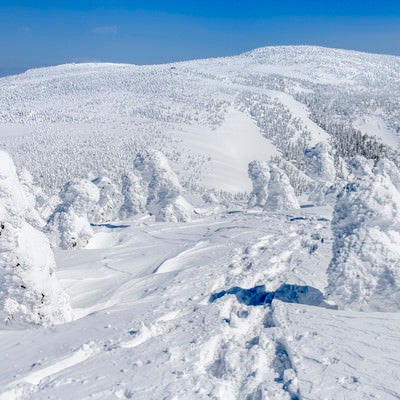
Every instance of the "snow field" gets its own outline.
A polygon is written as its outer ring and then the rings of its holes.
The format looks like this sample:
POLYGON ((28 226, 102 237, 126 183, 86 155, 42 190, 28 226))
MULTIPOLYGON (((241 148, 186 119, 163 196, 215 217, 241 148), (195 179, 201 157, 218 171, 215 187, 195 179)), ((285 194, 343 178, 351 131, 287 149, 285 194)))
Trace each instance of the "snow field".
POLYGON ((399 304, 400 178, 397 149, 400 58, 304 46, 259 49, 236 57, 151 66, 100 64, 69 65, 29 71, 19 76, 0 79, 0 145, 14 156, 20 175, 5 152, 0 151, 0 303, 2 320, 7 322, 0 334, 0 399, 213 399, 399 399, 398 314, 399 304), (46 219, 54 250, 41 232, 46 219))

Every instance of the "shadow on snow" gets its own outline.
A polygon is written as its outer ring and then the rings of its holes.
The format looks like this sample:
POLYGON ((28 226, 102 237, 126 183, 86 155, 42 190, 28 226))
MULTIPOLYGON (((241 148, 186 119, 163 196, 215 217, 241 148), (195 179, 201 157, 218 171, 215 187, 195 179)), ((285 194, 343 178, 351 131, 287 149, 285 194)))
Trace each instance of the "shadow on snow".
POLYGON ((116 225, 107 223, 101 224, 96 224, 92 223, 91 226, 96 227, 105 227, 109 229, 120 229, 129 227, 131 225, 116 225))
POLYGON ((235 295, 238 301, 243 304, 250 306, 257 306, 269 304, 275 299, 288 303, 304 304, 332 309, 336 309, 338 308, 325 302, 321 291, 313 287, 287 284, 283 284, 275 291, 267 292, 265 285, 255 286, 254 288, 246 289, 238 287, 234 287, 228 290, 211 294, 209 301, 212 303, 218 299, 226 295, 235 295))

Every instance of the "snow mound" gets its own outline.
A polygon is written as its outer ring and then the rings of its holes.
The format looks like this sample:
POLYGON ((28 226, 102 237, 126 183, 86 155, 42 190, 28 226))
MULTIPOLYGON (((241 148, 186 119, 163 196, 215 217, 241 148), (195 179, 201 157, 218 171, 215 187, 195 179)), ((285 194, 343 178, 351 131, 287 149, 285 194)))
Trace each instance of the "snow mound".
POLYGON ((328 271, 328 290, 330 295, 341 307, 365 311, 387 311, 400 309, 400 212, 399 171, 393 163, 387 160, 381 160, 373 170, 369 169, 370 165, 364 160, 359 158, 351 162, 352 168, 359 177, 352 183, 347 184, 338 196, 333 215, 332 228, 334 234, 333 255, 328 271))
POLYGON ((88 217, 93 213, 95 208, 99 201, 100 194, 99 189, 95 184, 85 179, 79 179, 66 183, 63 189, 60 193, 60 198, 62 202, 58 205, 53 214, 49 218, 46 229, 51 239, 53 246, 58 246, 64 249, 73 248, 82 248, 86 246, 89 240, 93 235, 93 231, 90 225, 88 217))
POLYGON ((6 152, 0 151, 0 291, 0 327, 11 325, 41 324, 47 325, 65 322, 71 319, 71 313, 68 296, 63 292, 54 273, 55 267, 55 260, 46 236, 26 221, 27 216, 32 215, 31 198, 27 198, 24 189, 19 181, 13 161, 6 152))

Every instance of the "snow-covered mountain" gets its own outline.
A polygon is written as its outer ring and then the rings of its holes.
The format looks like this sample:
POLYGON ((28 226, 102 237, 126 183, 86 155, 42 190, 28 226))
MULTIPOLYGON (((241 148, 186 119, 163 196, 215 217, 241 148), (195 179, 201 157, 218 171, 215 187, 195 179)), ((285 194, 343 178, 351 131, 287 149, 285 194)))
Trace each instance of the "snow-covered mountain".
POLYGON ((399 256, 400 232, 400 57, 304 46, 262 48, 234 57, 149 66, 106 64, 72 64, 34 70, 0 79, 0 147, 8 152, 0 151, 0 273, 0 400, 17 399, 288 399, 400 399, 400 267, 399 256))
POLYGON ((0 100, 1 144, 6 146, 18 165, 28 168, 43 186, 57 189, 66 181, 91 171, 97 174, 103 169, 118 171, 131 167, 134 152, 143 147, 152 147, 163 151, 176 165, 185 186, 239 192, 250 190, 246 169, 252 159, 266 159, 279 153, 290 159, 297 158, 304 148, 330 139, 333 133, 338 137, 354 135, 353 127, 365 134, 377 136, 382 142, 396 148, 399 144, 400 58, 315 47, 272 47, 259 49, 234 57, 192 61, 165 65, 143 66, 112 64, 74 64, 31 70, 19 75, 0 79, 0 100))

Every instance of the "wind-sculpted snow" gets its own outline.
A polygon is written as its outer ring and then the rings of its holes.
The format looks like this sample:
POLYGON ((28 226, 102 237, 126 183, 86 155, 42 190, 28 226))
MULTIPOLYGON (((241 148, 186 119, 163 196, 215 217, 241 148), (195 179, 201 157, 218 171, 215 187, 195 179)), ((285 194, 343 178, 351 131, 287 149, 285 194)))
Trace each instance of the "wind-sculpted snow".
POLYGON ((71 314, 68 297, 60 287, 55 275, 55 260, 46 236, 27 222, 31 213, 32 199, 26 195, 22 186, 18 179, 13 161, 6 152, 0 151, 0 158, 0 298, 0 326, 10 328, 33 324, 47 325, 64 322, 70 320, 71 314))
POLYGON ((328 290, 330 294, 342 307, 365 311, 370 310, 387 311, 400 309, 400 212, 399 172, 395 165, 387 160, 381 160, 376 167, 372 170, 366 160, 359 159, 351 161, 352 169, 358 178, 353 182, 347 184, 339 195, 335 207, 332 226, 335 239, 333 247, 333 257, 328 272, 329 283, 328 290))
POLYGON ((0 395, 18 399, 53 397, 59 399, 97 397, 101 399, 127 397, 150 400, 165 398, 200 399, 206 398, 225 399, 259 398, 290 399, 289 391, 295 395, 301 387, 289 359, 283 360, 286 347, 280 329, 271 322, 271 308, 269 304, 253 306, 237 301, 236 297, 227 293, 211 304, 208 300, 213 293, 227 292, 233 287, 252 288, 263 285, 279 297, 319 300, 325 283, 325 270, 330 252, 330 243, 310 238, 317 232, 328 239, 330 221, 312 223, 318 214, 297 210, 303 220, 293 222, 285 215, 240 212, 232 213, 223 210, 208 216, 205 212, 200 219, 181 224, 143 219, 137 224, 132 220, 125 223, 94 226, 96 232, 86 249, 73 249, 56 252, 62 281, 71 297, 76 320, 53 331, 37 330, 26 332, 24 341, 19 332, 1 333, 0 348, 6 360, 1 366, 0 395), (311 255, 307 248, 317 243, 320 248, 311 255), (22 343, 8 351, 4 350, 16 342, 22 343), (316 290, 304 288, 304 280, 316 290), (304 245, 301 240, 307 236, 310 242, 304 245), (295 269, 302 271, 298 278, 295 269))

